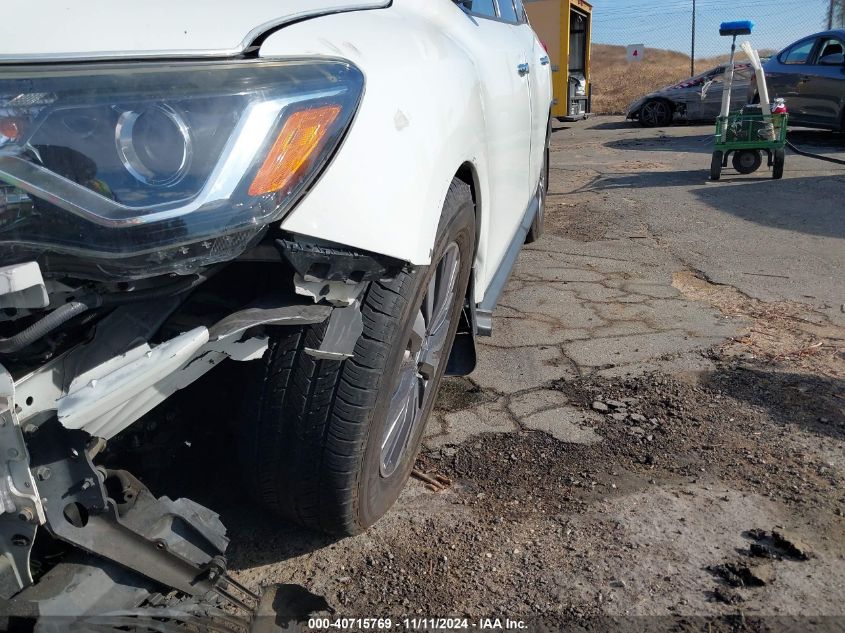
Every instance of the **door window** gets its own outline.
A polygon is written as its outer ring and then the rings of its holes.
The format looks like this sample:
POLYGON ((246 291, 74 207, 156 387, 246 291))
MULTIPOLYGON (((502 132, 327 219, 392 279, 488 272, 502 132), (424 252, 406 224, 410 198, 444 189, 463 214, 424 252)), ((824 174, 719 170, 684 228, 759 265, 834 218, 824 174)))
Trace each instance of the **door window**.
POLYGON ((806 64, 813 50, 815 43, 815 39, 810 39, 798 43, 785 51, 778 57, 783 64, 794 65, 806 64))
POLYGON ((845 48, 840 40, 836 39, 824 39, 819 48, 819 55, 816 63, 819 65, 832 65, 841 66, 845 61, 845 48))
POLYGON ((735 67, 734 74, 734 82, 750 82, 753 74, 753 68, 750 66, 741 66, 739 67, 735 67))
POLYGON ((517 13, 512 0, 498 0, 500 18, 509 22, 518 22, 517 13))
POLYGON ((588 22, 585 16, 575 11, 571 11, 570 41, 569 60, 569 69, 570 73, 586 73, 587 35, 588 22))
POLYGON ((470 13, 482 17, 496 18, 496 14, 494 0, 471 0, 469 8, 470 13))

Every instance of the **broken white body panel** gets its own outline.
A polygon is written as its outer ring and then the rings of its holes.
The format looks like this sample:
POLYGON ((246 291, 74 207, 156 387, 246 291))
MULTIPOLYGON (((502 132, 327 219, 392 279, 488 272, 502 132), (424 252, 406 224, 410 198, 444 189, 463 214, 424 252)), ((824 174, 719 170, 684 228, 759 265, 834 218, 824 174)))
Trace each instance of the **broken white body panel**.
MULTIPOLYGON (((478 238, 473 277, 475 302, 499 295, 532 219, 543 160, 552 99, 551 76, 545 52, 528 23, 521 17, 514 22, 473 15, 449 0, 260 0, 234 8, 223 0, 137 3, 116 9, 104 0, 48 0, 47 5, 11 0, 17 26, 0 43, 0 62, 25 62, 196 57, 221 58, 249 52, 266 59, 339 58, 355 64, 366 76, 365 94, 347 136, 326 170, 281 225, 290 232, 336 242, 420 265, 429 265, 442 207, 452 179, 459 173, 474 183, 478 238), (215 19, 196 19, 202 13, 215 19)), ((80 370, 72 350, 17 381, 22 422, 36 423, 56 413, 63 424, 108 439, 225 357, 249 359, 260 354, 262 342, 215 338, 202 327, 155 346, 120 347, 111 358, 80 370)), ((37 279, 28 287, 43 288, 37 279)), ((20 284, 10 278, 9 289, 20 284)))
POLYGON ((34 261, 10 266, 0 268, 0 309, 11 308, 15 309, 24 308, 42 308, 49 305, 49 298, 39 265, 34 261))
POLYGON ((336 14, 294 24, 270 35, 258 51, 262 58, 327 57, 348 59, 364 72, 367 89, 345 142, 318 182, 281 225, 292 233, 316 237, 395 257, 419 265, 428 265, 441 211, 451 179, 463 168, 473 176, 479 222, 474 281, 475 300, 480 302, 510 249, 539 182, 552 99, 551 75, 542 46, 528 23, 514 24, 468 15, 451 1, 400 0, 385 10, 336 14))
POLYGON ((50 0, 40 3, 10 0, 5 7, 16 23, 0 43, 0 62, 22 64, 49 61, 145 60, 191 58, 222 59, 245 55, 263 58, 328 58, 349 60, 365 74, 366 87, 359 109, 344 142, 325 171, 281 225, 286 230, 397 258, 418 265, 428 265, 442 208, 451 179, 459 173, 474 185, 479 224, 473 283, 476 302, 483 301, 500 268, 513 250, 539 181, 552 102, 551 70, 545 50, 522 15, 511 20, 471 13, 450 0, 258 0, 236 6, 222 0, 186 0, 176 3, 160 0, 122 5, 119 10, 108 0, 50 0))

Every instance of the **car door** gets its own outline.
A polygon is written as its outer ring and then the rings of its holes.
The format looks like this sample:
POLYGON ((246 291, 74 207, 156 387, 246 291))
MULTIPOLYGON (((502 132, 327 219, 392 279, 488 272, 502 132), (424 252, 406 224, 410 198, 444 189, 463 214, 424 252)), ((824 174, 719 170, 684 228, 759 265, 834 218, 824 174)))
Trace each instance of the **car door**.
POLYGON ((529 69, 528 77, 531 119, 529 184, 536 187, 543 165, 552 97, 552 89, 550 57, 528 21, 522 0, 498 0, 502 18, 514 23, 514 31, 525 52, 529 69))
POLYGON ((462 5, 468 13, 469 31, 465 44, 472 49, 479 75, 479 88, 483 100, 487 147, 486 158, 489 190, 487 212, 482 225, 480 260, 484 263, 478 272, 479 287, 487 290, 500 268, 507 268, 506 257, 522 244, 514 244, 514 237, 521 223, 531 197, 530 166, 531 134, 530 66, 524 43, 517 32, 519 24, 504 18, 494 0, 473 0, 462 5))
POLYGON ((816 36, 799 41, 780 53, 772 64, 767 64, 766 71, 766 77, 771 101, 777 98, 784 98, 791 114, 795 119, 806 120, 808 105, 806 101, 806 93, 804 89, 808 70, 808 64, 812 57, 817 41, 816 36))
MULTIPOLYGON (((719 114, 721 110, 725 76, 724 69, 720 68, 712 71, 703 79, 703 84, 695 94, 700 95, 700 104, 696 104, 690 103, 687 108, 688 118, 692 120, 699 119, 715 119, 719 114), (698 105, 698 110, 692 105, 698 105)), ((689 100, 693 101, 692 96, 689 100)))
POLYGON ((845 43, 839 37, 822 37, 811 60, 807 66, 801 87, 802 97, 806 110, 804 116, 807 123, 838 129, 842 123, 841 105, 845 96, 845 43))

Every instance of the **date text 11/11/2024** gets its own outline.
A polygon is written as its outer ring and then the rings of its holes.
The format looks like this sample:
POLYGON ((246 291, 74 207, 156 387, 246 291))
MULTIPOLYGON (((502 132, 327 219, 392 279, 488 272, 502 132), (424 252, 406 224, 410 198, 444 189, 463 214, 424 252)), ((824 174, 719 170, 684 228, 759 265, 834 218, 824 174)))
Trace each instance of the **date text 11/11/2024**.
POLYGON ((390 618, 310 618, 307 627, 312 630, 389 630, 398 626, 406 630, 418 631, 445 630, 485 630, 492 631, 527 630, 527 623, 521 620, 513 620, 509 618, 482 618, 475 621, 465 618, 410 617, 394 620, 390 618))

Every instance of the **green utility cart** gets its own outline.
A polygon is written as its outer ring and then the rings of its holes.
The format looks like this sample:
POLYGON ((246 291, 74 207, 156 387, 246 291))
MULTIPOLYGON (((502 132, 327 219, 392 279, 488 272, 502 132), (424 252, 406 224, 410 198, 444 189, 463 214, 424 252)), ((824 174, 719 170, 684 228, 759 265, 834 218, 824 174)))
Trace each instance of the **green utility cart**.
POLYGON ((758 170, 762 164, 762 152, 768 155, 768 166, 772 167, 772 175, 774 179, 782 178, 784 169, 787 126, 788 114, 776 114, 748 113, 744 111, 730 114, 726 117, 719 117, 716 124, 715 145, 711 165, 711 180, 719 181, 723 167, 728 167, 728 160, 732 153, 732 165, 740 174, 749 174, 758 170))

